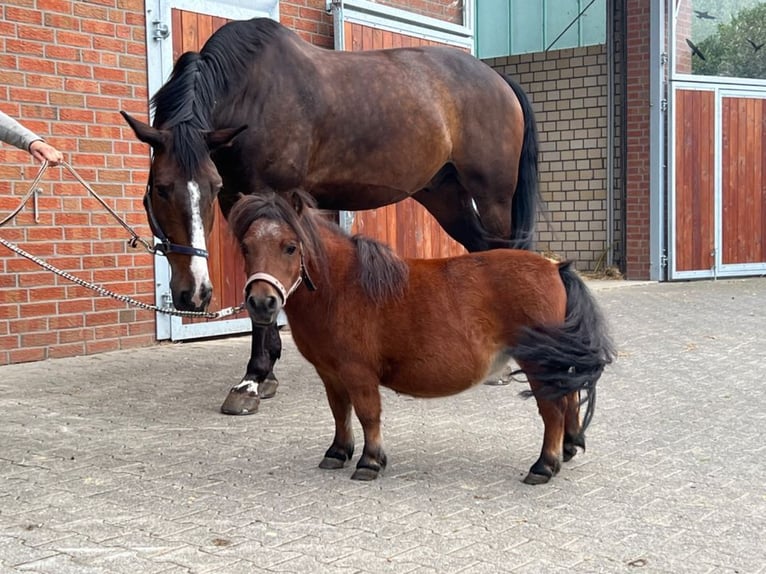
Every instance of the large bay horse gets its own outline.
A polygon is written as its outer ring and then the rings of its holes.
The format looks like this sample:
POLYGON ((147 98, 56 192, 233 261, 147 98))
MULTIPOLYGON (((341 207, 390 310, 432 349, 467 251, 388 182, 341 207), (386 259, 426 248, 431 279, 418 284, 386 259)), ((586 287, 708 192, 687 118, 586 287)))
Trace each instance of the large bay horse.
MULTIPOLYGON (((278 23, 266 18, 228 23, 211 36, 199 53, 189 51, 180 57, 169 80, 151 100, 155 111, 153 127, 122 113, 139 139, 152 147, 153 157, 145 201, 149 221, 170 262, 172 300, 178 309, 199 310, 207 307, 213 292, 205 259, 216 195, 225 217, 239 196, 301 187, 311 193, 323 209, 366 210, 412 197, 428 209, 447 232, 470 251, 480 251, 511 242, 519 248, 530 248, 537 209, 537 137, 532 107, 520 86, 465 52, 447 47, 404 48, 361 52, 338 52, 315 47, 278 23)), ((235 413, 266 374, 255 364, 270 354, 261 347, 264 336, 254 332, 252 356, 245 375, 228 410, 235 413)))
POLYGON ((335 436, 319 467, 340 468, 353 456, 354 444, 350 417, 352 406, 364 431, 364 448, 352 479, 374 480, 386 463, 381 437, 379 384, 415 397, 436 397, 456 394, 476 384, 513 357, 527 377, 545 426, 542 452, 524 480, 531 484, 545 483, 559 470, 561 458, 568 461, 585 442, 584 433, 593 411, 596 383, 605 367, 615 355, 600 312, 589 291, 569 263, 556 263, 529 251, 500 249, 443 259, 400 259, 387 246, 362 236, 350 237, 314 211, 312 197, 297 191, 288 198, 275 194, 245 197, 234 208, 228 221, 241 245, 248 277, 245 288, 246 307, 254 323, 271 325, 284 306, 297 348, 314 366, 322 380, 335 421, 335 436), (580 390, 585 392, 588 406, 582 424, 580 420, 580 390))

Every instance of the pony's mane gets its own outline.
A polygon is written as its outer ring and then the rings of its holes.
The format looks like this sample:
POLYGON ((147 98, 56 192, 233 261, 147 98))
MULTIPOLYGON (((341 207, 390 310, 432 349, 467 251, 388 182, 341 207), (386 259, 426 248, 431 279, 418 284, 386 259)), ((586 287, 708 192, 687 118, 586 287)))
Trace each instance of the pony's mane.
POLYGON ((316 203, 313 197, 302 191, 294 191, 292 196, 303 206, 299 213, 289 201, 280 195, 274 193, 245 196, 238 200, 231 212, 228 223, 237 240, 241 243, 251 224, 256 220, 262 218, 285 223, 297 234, 303 246, 305 256, 325 275, 328 257, 319 234, 320 228, 328 230, 335 235, 348 241, 353 245, 357 255, 358 269, 358 279, 366 295, 376 304, 402 295, 408 281, 409 269, 405 261, 396 255, 389 246, 370 238, 359 235, 351 237, 334 223, 321 216, 314 210, 316 203))
POLYGON ((217 98, 226 90, 231 90, 233 80, 244 80, 246 70, 264 46, 289 32, 277 22, 267 18, 257 18, 247 21, 234 21, 223 26, 210 37, 200 52, 185 52, 177 61, 169 79, 152 98, 150 103, 155 113, 154 127, 172 130, 175 155, 186 177, 191 179, 208 152, 203 132, 212 129, 212 114, 217 98))
POLYGON ((364 291, 374 302, 379 303, 391 298, 401 297, 407 284, 409 273, 409 268, 405 262, 393 252, 389 246, 373 239, 360 235, 356 235, 350 238, 357 251, 359 266, 359 279, 364 291))

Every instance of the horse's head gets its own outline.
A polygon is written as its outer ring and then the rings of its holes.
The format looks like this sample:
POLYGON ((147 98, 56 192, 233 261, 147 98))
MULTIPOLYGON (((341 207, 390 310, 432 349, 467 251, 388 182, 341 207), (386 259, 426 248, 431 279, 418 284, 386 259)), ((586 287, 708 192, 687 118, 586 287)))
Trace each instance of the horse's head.
POLYGON ((207 265, 207 244, 214 221, 214 201, 222 185, 221 177, 210 156, 211 151, 230 143, 232 139, 246 127, 211 131, 189 130, 182 143, 177 142, 178 133, 172 130, 155 128, 121 112, 138 139, 150 145, 153 151, 152 162, 144 203, 149 223, 153 233, 161 242, 156 248, 167 256, 171 269, 171 289, 174 306, 182 310, 201 310, 207 307, 212 297, 212 288, 207 265), (192 149, 197 139, 197 150, 192 149))
POLYGON ((290 193, 291 202, 276 194, 242 197, 235 205, 229 217, 229 224, 241 246, 247 279, 244 291, 246 307, 253 323, 272 324, 290 295, 303 284, 310 290, 316 289, 307 269, 310 260, 321 256, 321 249, 313 216, 305 207, 314 205, 312 198, 302 192, 290 193))

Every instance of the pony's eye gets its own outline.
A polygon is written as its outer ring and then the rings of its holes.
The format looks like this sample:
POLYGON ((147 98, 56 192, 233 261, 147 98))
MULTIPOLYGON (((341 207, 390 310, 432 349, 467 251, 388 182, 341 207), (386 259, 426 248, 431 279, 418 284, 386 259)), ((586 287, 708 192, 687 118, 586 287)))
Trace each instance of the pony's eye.
POLYGON ((288 245, 284 248, 284 250, 285 254, 289 255, 293 255, 296 251, 297 249, 296 245, 292 244, 288 245))

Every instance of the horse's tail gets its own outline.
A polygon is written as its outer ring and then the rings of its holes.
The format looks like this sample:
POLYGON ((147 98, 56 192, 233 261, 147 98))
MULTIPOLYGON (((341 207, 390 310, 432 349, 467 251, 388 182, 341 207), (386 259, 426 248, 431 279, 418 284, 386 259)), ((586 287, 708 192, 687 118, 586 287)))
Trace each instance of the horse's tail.
MULTIPOLYGON (((587 406, 582 425, 583 431, 588 427, 595 406, 596 384, 606 366, 614 360, 616 354, 615 347, 607 330, 606 322, 593 296, 570 262, 559 263, 559 273, 567 294, 566 315, 563 325, 530 327, 523 330, 518 343, 512 350, 512 356, 527 367, 527 374, 543 385, 538 395, 547 399, 556 399, 575 391, 585 391, 587 406)), ((531 392, 522 393, 529 396, 531 392)))
POLYGON ((512 200, 512 219, 511 240, 516 248, 529 250, 533 249, 535 225, 540 202, 538 182, 538 135, 534 113, 530 100, 521 86, 511 77, 503 75, 504 79, 514 92, 522 108, 524 119, 524 133, 521 154, 519 159, 517 184, 512 200))

